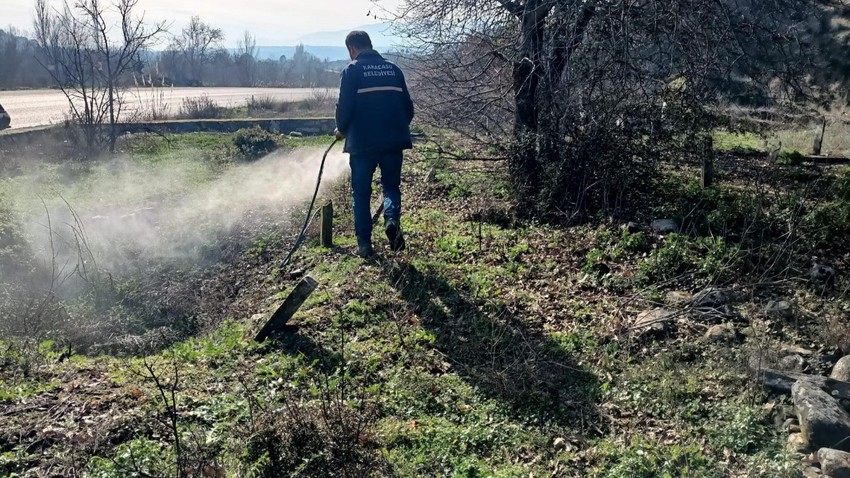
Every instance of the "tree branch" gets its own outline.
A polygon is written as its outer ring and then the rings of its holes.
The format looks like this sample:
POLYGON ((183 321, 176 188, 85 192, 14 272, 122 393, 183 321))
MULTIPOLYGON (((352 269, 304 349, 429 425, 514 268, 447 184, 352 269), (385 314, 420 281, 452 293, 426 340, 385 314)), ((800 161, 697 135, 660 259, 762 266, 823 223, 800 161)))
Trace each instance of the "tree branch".
POLYGON ((499 0, 499 3, 509 12, 514 15, 519 17, 523 14, 524 10, 524 5, 521 4, 514 1, 506 0, 499 0))

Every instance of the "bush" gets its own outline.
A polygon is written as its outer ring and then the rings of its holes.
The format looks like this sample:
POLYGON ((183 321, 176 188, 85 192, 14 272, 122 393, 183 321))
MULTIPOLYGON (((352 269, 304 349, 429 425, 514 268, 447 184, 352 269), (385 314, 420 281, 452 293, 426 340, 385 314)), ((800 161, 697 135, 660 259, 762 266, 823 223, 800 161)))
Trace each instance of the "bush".
POLYGON ((110 478, 124 476, 173 476, 176 472, 173 451, 170 447, 165 447, 160 442, 139 438, 120 445, 112 458, 94 457, 87 464, 87 476, 99 478, 110 478))
POLYGON ((540 154, 540 189, 535 188, 521 182, 525 175, 522 155, 529 147, 515 143, 509 163, 515 196, 520 202, 519 213, 556 218, 568 213, 567 219, 571 221, 588 219, 598 213, 618 210, 628 214, 630 209, 645 203, 649 193, 655 189, 658 176, 658 162, 661 153, 652 143, 645 141, 642 135, 605 126, 579 125, 565 135, 566 142, 545 148, 540 154))
POLYGON ((289 102, 275 100, 273 97, 267 95, 258 97, 252 96, 247 102, 247 106, 250 114, 251 113, 259 111, 286 112, 289 108, 289 102))
POLYGON ((25 257, 26 243, 23 233, 20 219, 13 210, 10 202, 2 195, 0 195, 0 271, 2 271, 5 265, 10 265, 19 262, 22 257, 25 257))
POLYGON ((782 149, 779 154, 777 158, 777 163, 783 165, 801 165, 805 157, 803 154, 796 150, 782 149))
POLYGON ((638 253, 647 251, 649 248, 649 244, 645 233, 640 231, 633 233, 631 233, 624 229, 621 233, 617 246, 621 249, 629 253, 638 253))
POLYGON ((250 128, 241 129, 236 132, 234 139, 234 144, 244 158, 250 160, 264 156, 276 150, 278 146, 276 139, 272 134, 257 126, 250 128))
POLYGON ((186 119, 213 119, 220 118, 223 110, 206 95, 194 98, 184 98, 180 110, 179 117, 186 119))
POLYGON ((850 168, 846 168, 834 179, 832 189, 836 200, 846 205, 850 204, 850 168))
POLYGON ((690 238, 677 234, 671 234, 664 245, 652 253, 645 261, 641 263, 638 278, 643 284, 649 284, 671 280, 688 273, 692 274, 699 279, 703 279, 708 282, 720 282, 732 279, 740 271, 744 263, 743 254, 739 245, 735 244, 729 244, 723 239, 719 237, 704 237, 690 238))
POLYGON ((841 250, 846 247, 846 240, 850 233, 850 170, 846 170, 833 180, 831 189, 832 199, 816 206, 807 212, 803 220, 802 229, 802 235, 807 239, 808 247, 816 249, 834 249, 841 250))
POLYGON ((320 110, 332 108, 335 103, 336 98, 332 90, 328 89, 315 89, 311 92, 310 96, 302 101, 303 108, 310 111, 320 110))
POLYGON ((754 220, 760 216, 756 213, 762 206, 763 199, 749 194, 715 187, 705 189, 697 182, 682 184, 677 181, 667 181, 660 202, 665 205, 655 212, 660 216, 673 218, 682 226, 682 230, 692 232, 698 235, 740 235, 751 227, 754 220))

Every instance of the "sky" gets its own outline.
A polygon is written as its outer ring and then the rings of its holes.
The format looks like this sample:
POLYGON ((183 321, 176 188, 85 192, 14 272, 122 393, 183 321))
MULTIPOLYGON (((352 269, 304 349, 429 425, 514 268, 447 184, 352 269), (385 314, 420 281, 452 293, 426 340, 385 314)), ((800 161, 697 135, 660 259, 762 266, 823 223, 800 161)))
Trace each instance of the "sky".
MULTIPOLYGON (((256 36, 258 45, 286 45, 296 43, 299 37, 310 33, 343 30, 380 22, 382 18, 381 7, 393 8, 399 0, 380 0, 380 8, 371 0, 152 0, 139 0, 138 10, 144 10, 146 20, 151 21, 165 20, 172 23, 171 32, 177 34, 193 15, 199 15, 203 21, 224 30, 226 46, 234 46, 246 29, 256 36), (368 16, 370 12, 379 17, 368 16)), ((31 31, 34 0, 0 0, 0 29, 10 25, 25 31, 31 31)), ((51 0, 58 7, 63 0, 51 0)))

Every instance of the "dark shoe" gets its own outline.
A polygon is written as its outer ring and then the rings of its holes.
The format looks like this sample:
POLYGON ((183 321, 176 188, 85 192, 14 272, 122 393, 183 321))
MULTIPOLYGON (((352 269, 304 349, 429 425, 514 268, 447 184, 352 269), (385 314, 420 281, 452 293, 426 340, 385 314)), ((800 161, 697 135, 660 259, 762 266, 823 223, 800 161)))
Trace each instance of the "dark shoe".
POLYGON ((375 256, 375 251, 371 245, 358 245, 358 256, 364 259, 368 259, 375 256))
POLYGON ((390 249, 393 251, 401 251, 405 249, 406 243, 398 221, 396 220, 390 220, 386 222, 385 232, 389 241, 390 249))

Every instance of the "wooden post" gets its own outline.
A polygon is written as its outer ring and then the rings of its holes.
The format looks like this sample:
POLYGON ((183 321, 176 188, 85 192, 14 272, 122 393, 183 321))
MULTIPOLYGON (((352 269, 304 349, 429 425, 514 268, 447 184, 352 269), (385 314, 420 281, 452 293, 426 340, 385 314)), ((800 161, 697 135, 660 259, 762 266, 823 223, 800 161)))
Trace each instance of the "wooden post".
POLYGON ((826 123, 826 118, 824 115, 822 122, 820 130, 816 135, 815 139, 813 143, 812 152, 812 156, 817 156, 821 155, 823 141, 824 139, 826 123))
POLYGON ((714 176, 714 158, 713 141, 711 137, 707 137, 704 142, 703 155, 702 180, 702 184, 704 188, 712 187, 714 176))
POLYGON ((333 203, 330 202, 321 207, 321 243, 323 247, 329 248, 333 248, 333 203))
POLYGON ((256 342, 262 342, 274 333, 281 332, 289 319, 296 313, 317 286, 317 282, 311 276, 307 276, 297 284, 295 288, 267 322, 255 338, 256 342))

